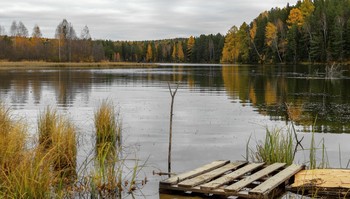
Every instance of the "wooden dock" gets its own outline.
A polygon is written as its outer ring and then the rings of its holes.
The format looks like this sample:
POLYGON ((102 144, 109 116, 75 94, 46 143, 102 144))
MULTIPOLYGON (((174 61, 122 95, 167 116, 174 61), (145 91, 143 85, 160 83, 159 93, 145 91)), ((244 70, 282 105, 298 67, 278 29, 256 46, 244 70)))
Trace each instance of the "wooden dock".
POLYGON ((315 198, 319 197, 326 198, 350 198, 350 169, 315 169, 313 170, 304 170, 299 172, 295 175, 295 179, 294 183, 287 187, 287 190, 294 192, 301 195, 308 196, 315 198))
POLYGON ((284 192, 286 186, 292 183, 295 174, 304 169, 304 165, 292 165, 288 166, 284 163, 275 163, 270 165, 266 165, 263 163, 251 163, 244 161, 237 161, 233 162, 227 161, 215 161, 195 169, 169 178, 160 182, 159 187, 161 193, 180 193, 203 194, 209 196, 218 196, 226 198, 232 196, 244 198, 274 198, 284 192))

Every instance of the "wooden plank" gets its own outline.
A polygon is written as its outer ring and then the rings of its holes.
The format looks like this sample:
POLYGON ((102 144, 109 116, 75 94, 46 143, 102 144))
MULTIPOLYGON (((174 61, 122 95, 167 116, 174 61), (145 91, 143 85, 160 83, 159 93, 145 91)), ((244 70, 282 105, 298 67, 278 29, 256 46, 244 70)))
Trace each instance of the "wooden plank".
POLYGON ((226 195, 226 192, 222 189, 217 189, 213 190, 210 192, 203 190, 200 189, 200 187, 180 187, 176 185, 170 185, 172 186, 164 185, 165 184, 161 185, 160 183, 159 188, 161 193, 163 190, 170 191, 178 191, 183 193, 184 192, 200 193, 205 194, 213 194, 222 195, 226 195))
POLYGON ((350 189, 350 170, 340 169, 316 169, 314 170, 305 170, 301 171, 295 175, 295 180, 293 184, 292 183, 292 187, 297 188, 317 187, 318 188, 341 188, 350 189))
POLYGON ((264 165, 264 163, 251 163, 233 172, 223 176, 217 179, 207 183, 200 186, 201 189, 206 190, 210 190, 215 189, 221 186, 228 184, 232 182, 238 178, 249 172, 258 168, 264 165))
POLYGON ((221 167, 211 171, 198 176, 181 182, 179 183, 178 184, 179 187, 193 187, 209 181, 229 171, 235 170, 236 169, 241 166, 245 165, 248 162, 244 161, 238 161, 236 162, 230 163, 225 165, 221 167))
POLYGON ((292 164, 283 170, 256 187, 250 191, 249 190, 249 194, 264 195, 266 195, 271 191, 287 180, 289 179, 298 172, 304 168, 304 166, 302 165, 298 165, 292 164))
POLYGON ((211 171, 224 165, 229 163, 231 161, 220 160, 219 161, 215 161, 206 165, 203 166, 187 172, 171 177, 165 180, 160 182, 162 184, 166 184, 171 185, 176 184, 184 180, 195 177, 204 173, 211 171))
POLYGON ((224 197, 225 198, 232 196, 242 198, 255 198, 255 196, 249 195, 247 191, 237 192, 236 193, 230 192, 225 192, 224 189, 220 188, 211 190, 209 191, 200 189, 200 187, 199 186, 193 187, 180 187, 176 185, 171 185, 171 186, 163 184, 164 185, 160 184, 159 187, 160 194, 161 193, 170 193, 172 192, 180 194, 182 193, 189 192, 198 194, 213 195, 210 197, 214 198, 218 198, 215 196, 221 196, 220 198, 224 197))
POLYGON ((244 187, 261 178, 284 166, 287 164, 285 163, 275 163, 251 175, 246 178, 235 183, 225 188, 224 190, 228 192, 237 192, 243 188, 244 187))

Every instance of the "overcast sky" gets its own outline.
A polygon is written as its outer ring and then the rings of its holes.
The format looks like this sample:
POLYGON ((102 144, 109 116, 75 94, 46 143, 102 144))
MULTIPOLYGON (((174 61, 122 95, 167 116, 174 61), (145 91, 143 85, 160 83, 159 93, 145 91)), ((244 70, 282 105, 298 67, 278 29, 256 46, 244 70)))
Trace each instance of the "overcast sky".
POLYGON ((97 39, 126 40, 144 40, 163 39, 181 37, 198 36, 202 34, 220 33, 225 34, 233 25, 240 26, 244 21, 249 22, 261 12, 265 10, 269 10, 273 7, 282 7, 286 6, 288 2, 293 6, 297 0, 0 0, 0 25, 5 27, 7 34, 9 32, 12 21, 22 21, 31 35, 35 23, 39 25, 44 37, 53 38, 57 26, 64 18, 71 22, 78 36, 85 25, 89 27, 92 38, 97 39))

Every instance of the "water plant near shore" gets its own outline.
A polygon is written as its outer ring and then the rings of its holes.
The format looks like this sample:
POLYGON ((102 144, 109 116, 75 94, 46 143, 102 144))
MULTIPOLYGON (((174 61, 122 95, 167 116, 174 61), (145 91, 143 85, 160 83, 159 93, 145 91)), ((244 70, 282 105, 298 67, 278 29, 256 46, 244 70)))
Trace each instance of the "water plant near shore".
POLYGON ((38 119, 38 126, 39 144, 45 148, 50 148, 52 143, 52 136, 54 133, 54 132, 56 129, 57 122, 59 118, 58 119, 57 111, 53 109, 49 106, 47 106, 45 110, 42 112, 40 112, 38 119))
POLYGON ((116 118, 119 117, 115 110, 114 106, 112 102, 107 100, 103 100, 98 109, 95 111, 94 118, 96 141, 95 148, 96 146, 96 154, 99 155, 116 156, 112 153, 115 153, 117 149, 117 143, 120 147, 121 143, 121 125, 116 118), (100 152, 100 150, 109 150, 104 152, 100 152), (107 143, 110 147, 104 147, 107 143))
POLYGON ((38 122, 38 131, 39 137, 37 145, 30 146, 26 144, 31 141, 27 134, 27 124, 17 121, 12 117, 10 109, 0 104, 0 135, 0 198, 72 198, 76 197, 103 198, 122 198, 122 193, 131 194, 136 188, 137 175, 142 168, 136 160, 135 166, 131 168, 124 166, 127 159, 121 156, 123 146, 121 144, 121 126, 115 115, 112 103, 102 103, 98 110, 107 113, 109 122, 104 121, 102 126, 106 128, 96 130, 99 134, 99 139, 96 143, 95 147, 96 153, 92 159, 88 157, 77 169, 77 149, 78 145, 76 133, 76 129, 71 121, 59 114, 56 109, 48 107, 42 112, 40 112, 38 122), (130 176, 125 176, 125 172, 134 173, 130 176))
POLYGON ((120 198, 121 194, 124 189, 122 185, 123 183, 123 168, 125 159, 122 158, 122 147, 121 143, 122 131, 121 124, 119 120, 119 114, 115 112, 115 108, 112 102, 107 100, 103 100, 94 114, 95 134, 96 138, 94 167, 91 173, 92 179, 91 177, 90 186, 92 190, 91 195, 95 197, 110 198, 120 198))
POLYGON ((76 160, 77 150, 76 131, 74 125, 66 118, 61 115, 57 115, 57 110, 52 108, 48 106, 40 115, 38 120, 38 124, 39 144, 38 148, 51 154, 50 163, 57 175, 67 181, 68 177, 73 179, 76 175, 76 160))
POLYGON ((257 143, 256 148, 256 152, 252 153, 252 159, 260 162, 264 162, 270 164, 277 162, 284 162, 288 164, 292 164, 294 159, 294 151, 295 145, 294 141, 293 136, 289 129, 285 132, 281 129, 277 129, 270 130, 266 127, 266 133, 264 142, 261 141, 257 143))

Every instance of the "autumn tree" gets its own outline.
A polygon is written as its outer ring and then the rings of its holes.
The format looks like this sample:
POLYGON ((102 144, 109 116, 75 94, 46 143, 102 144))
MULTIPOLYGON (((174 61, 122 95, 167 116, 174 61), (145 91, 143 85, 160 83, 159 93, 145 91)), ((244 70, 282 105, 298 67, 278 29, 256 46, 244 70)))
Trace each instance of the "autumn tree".
POLYGON ((252 22, 251 27, 249 32, 250 36, 250 40, 253 46, 254 51, 258 57, 257 56, 258 62, 263 63, 265 60, 265 56, 263 52, 265 41, 265 34, 266 18, 266 14, 262 13, 264 14, 260 14, 259 17, 252 22))
POLYGON ((177 45, 175 44, 174 46, 173 44, 173 48, 171 56, 173 62, 176 62, 177 60, 177 45))
POLYGON ((72 49, 72 40, 76 39, 77 37, 74 29, 71 23, 69 23, 66 19, 62 19, 64 20, 58 25, 56 29, 55 38, 59 40, 59 47, 58 45, 59 53, 59 60, 60 62, 62 57, 64 61, 71 61, 72 49), (60 52, 63 51, 63 53, 60 52))
POLYGON ((10 36, 17 36, 18 32, 17 31, 17 22, 15 21, 13 21, 10 28, 10 36))
POLYGON ((153 53, 151 44, 149 43, 147 46, 146 60, 147 62, 151 62, 153 59, 153 53))
POLYGON ((300 6, 300 10, 302 14, 304 20, 307 20, 309 17, 314 11, 315 7, 311 0, 303 0, 303 1, 300 6))
POLYGON ((178 61, 183 62, 185 59, 183 48, 182 42, 178 42, 177 47, 177 55, 178 61))
POLYGON ((293 8, 290 12, 290 13, 286 22, 287 22, 289 28, 290 28, 294 25, 298 26, 296 27, 301 27, 304 23, 304 19, 303 14, 299 8, 293 8))
POLYGON ((91 38, 90 32, 88 27, 89 26, 85 25, 81 32, 81 34, 80 38, 83 40, 90 40, 91 38))
POLYGON ((36 24, 33 28, 32 37, 35 38, 41 38, 42 36, 41 30, 40 29, 38 25, 36 24))
POLYGON ((235 26, 233 26, 228 32, 226 35, 225 40, 225 42, 222 54, 221 62, 224 63, 236 63, 238 59, 240 46, 240 42, 237 35, 238 31, 238 28, 235 26))
POLYGON ((271 47, 274 51, 275 49, 277 53, 279 58, 279 61, 282 62, 282 58, 281 58, 278 46, 278 41, 277 28, 273 23, 269 22, 268 23, 266 27, 266 42, 267 46, 271 47))
POLYGON ((17 36, 24 37, 28 37, 28 31, 24 24, 20 21, 19 22, 17 28, 17 36))
POLYGON ((193 48, 195 44, 195 38, 192 36, 190 36, 187 42, 187 57, 189 61, 192 57, 193 52, 193 48))
POLYGON ((250 44, 249 27, 247 23, 246 25, 245 21, 240 27, 237 33, 238 38, 240 42, 240 45, 238 61, 244 63, 248 63, 249 61, 250 44))

